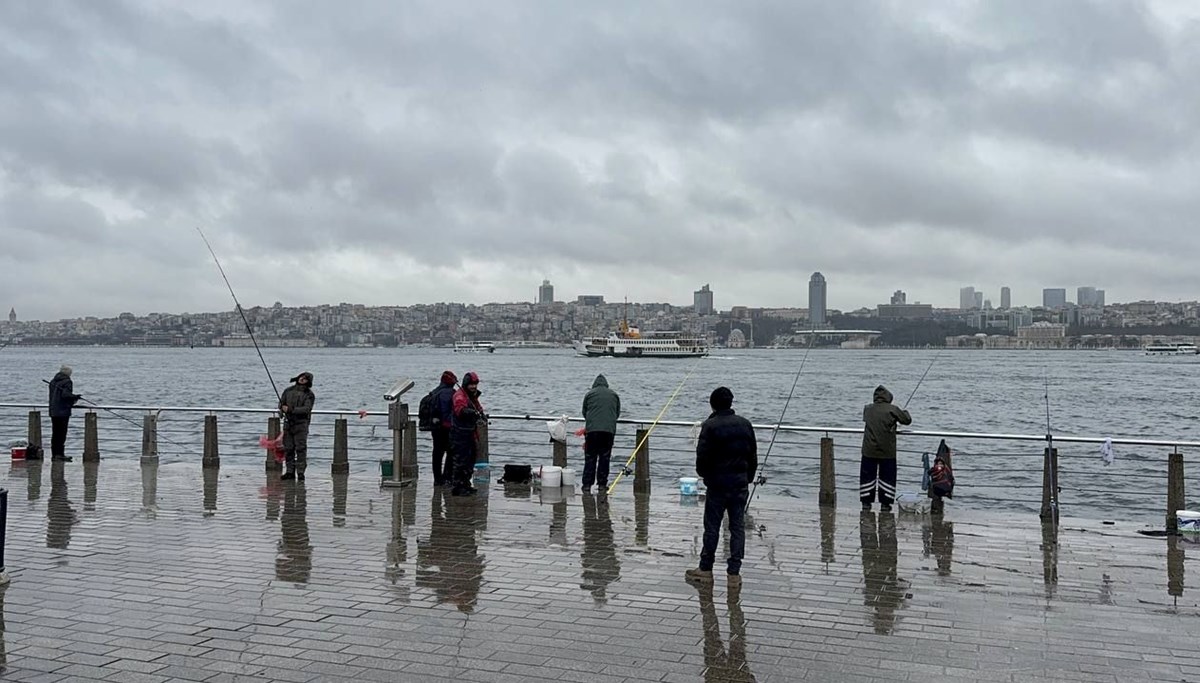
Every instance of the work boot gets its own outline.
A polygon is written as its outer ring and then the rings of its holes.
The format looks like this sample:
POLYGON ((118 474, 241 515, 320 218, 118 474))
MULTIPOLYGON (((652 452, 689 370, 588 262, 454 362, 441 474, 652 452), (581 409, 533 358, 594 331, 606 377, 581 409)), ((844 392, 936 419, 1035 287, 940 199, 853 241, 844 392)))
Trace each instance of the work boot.
POLYGON ((742 578, 740 574, 731 573, 727 575, 727 582, 728 590, 731 591, 740 590, 742 583, 742 578))
POLYGON ((302 472, 297 472, 296 475, 296 479, 299 481, 304 481, 305 479, 305 474, 302 472))
POLYGON ((292 480, 296 479, 296 475, 294 471, 288 471, 281 475, 280 480, 292 480))
POLYGON ((704 570, 697 568, 692 568, 685 571, 685 579, 687 582, 701 585, 708 585, 713 583, 713 574, 711 570, 704 570))
POLYGON ((872 504, 867 502, 863 502, 862 505, 862 511, 867 512, 871 511, 872 507, 872 504))
POLYGON ((892 505, 884 503, 880 507, 880 511, 883 513, 890 513, 892 510, 892 505))
POLYGON ((72 462, 74 457, 68 456, 58 456, 56 457, 52 457, 52 461, 65 462, 72 462))

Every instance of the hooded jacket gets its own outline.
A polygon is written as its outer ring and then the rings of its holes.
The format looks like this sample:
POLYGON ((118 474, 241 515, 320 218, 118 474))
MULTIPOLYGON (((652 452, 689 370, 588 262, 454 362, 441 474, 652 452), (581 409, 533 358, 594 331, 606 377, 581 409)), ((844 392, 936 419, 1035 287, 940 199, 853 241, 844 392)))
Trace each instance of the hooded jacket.
POLYGON ((52 379, 49 386, 49 417, 70 417, 75 403, 79 400, 80 396, 73 393, 73 383, 69 375, 63 372, 59 372, 52 379))
POLYGON ((862 445, 862 456, 877 459, 895 459, 897 446, 896 441, 896 423, 907 425, 912 424, 912 418, 908 412, 891 404, 894 395, 881 385, 874 390, 873 403, 864 407, 863 418, 865 424, 862 445))
POLYGON ((467 391, 466 386, 473 384, 479 384, 479 374, 469 371, 464 377, 459 389, 453 394, 452 403, 452 435, 456 438, 461 437, 465 434, 474 434, 480 418, 484 412, 478 394, 471 396, 467 391))
POLYGON ((585 421, 585 432, 599 432, 616 433, 617 423, 620 416, 620 399, 618 394, 610 388, 604 375, 598 374, 591 388, 584 397, 582 411, 585 421))
POLYGON ((449 430, 452 426, 453 412, 453 398, 456 392, 455 386, 458 378, 450 371, 442 373, 440 386, 434 389, 436 412, 441 428, 449 430))
POLYGON ((281 407, 287 405, 289 410, 284 415, 288 422, 293 423, 308 422, 311 417, 311 413, 315 403, 315 395, 308 386, 302 386, 297 382, 302 377, 307 376, 310 387, 312 382, 312 375, 308 373, 303 373, 292 379, 293 385, 285 389, 280 399, 281 407))
POLYGON ((748 420, 735 414, 732 408, 714 411, 702 425, 696 449, 696 472, 704 480, 706 487, 736 489, 746 487, 754 478, 757 468, 757 441, 752 425, 748 420))

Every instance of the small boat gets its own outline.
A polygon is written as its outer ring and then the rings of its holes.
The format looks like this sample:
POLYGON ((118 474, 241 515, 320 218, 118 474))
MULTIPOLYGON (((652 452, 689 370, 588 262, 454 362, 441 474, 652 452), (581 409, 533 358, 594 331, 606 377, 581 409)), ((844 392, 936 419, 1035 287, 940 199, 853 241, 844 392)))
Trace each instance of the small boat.
POLYGON ((456 342, 454 345, 454 352, 459 353, 495 353, 496 346, 494 342, 486 341, 476 341, 474 342, 456 342))
POLYGON ((1144 351, 1146 355, 1195 355, 1200 354, 1200 348, 1193 344, 1180 343, 1178 344, 1151 344, 1144 347, 1144 351))

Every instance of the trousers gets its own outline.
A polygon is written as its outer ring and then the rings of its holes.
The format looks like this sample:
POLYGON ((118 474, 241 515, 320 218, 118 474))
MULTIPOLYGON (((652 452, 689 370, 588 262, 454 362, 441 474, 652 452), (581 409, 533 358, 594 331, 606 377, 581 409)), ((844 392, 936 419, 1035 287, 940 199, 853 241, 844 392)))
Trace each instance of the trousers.
POLYGON ((897 463, 896 459, 884 459, 870 458, 865 456, 861 458, 860 473, 860 501, 869 504, 874 502, 877 489, 880 503, 884 505, 891 505, 895 499, 896 493, 897 463))
POLYGON ((610 432, 593 431, 587 433, 584 446, 585 456, 584 470, 582 476, 582 486, 585 491, 594 484, 598 484, 600 488, 607 488, 611 455, 614 439, 614 434, 610 432))
POLYGON ((703 543, 699 566, 701 570, 711 571, 715 562, 715 554, 724 517, 728 514, 730 535, 730 553, 727 565, 729 574, 739 574, 744 554, 745 545, 744 514, 748 496, 748 487, 744 486, 732 488, 708 486, 705 503, 703 543))
POLYGON ((283 443, 285 451, 285 460, 287 472, 297 472, 302 474, 306 471, 307 463, 307 446, 309 425, 309 421, 290 421, 285 422, 283 443))

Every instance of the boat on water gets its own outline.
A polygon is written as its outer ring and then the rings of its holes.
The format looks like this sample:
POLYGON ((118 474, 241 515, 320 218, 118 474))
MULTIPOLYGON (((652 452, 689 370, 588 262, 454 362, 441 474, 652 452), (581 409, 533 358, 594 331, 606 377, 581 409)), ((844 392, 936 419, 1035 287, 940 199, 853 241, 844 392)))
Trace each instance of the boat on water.
POLYGON ((1146 355, 1195 355, 1200 354, 1200 348, 1193 344, 1180 343, 1178 344, 1152 344, 1144 346, 1144 351, 1146 355))
POLYGON ((629 357, 684 358, 707 356, 709 352, 708 342, 702 337, 689 333, 670 331, 654 331, 640 332, 638 328, 629 326, 627 321, 622 321, 619 330, 604 337, 595 337, 583 339, 575 342, 575 348, 578 355, 592 357, 629 357))
POLYGON ((459 353, 495 353, 496 346, 494 342, 486 341, 475 341, 473 342, 456 342, 454 345, 454 352, 459 353))

